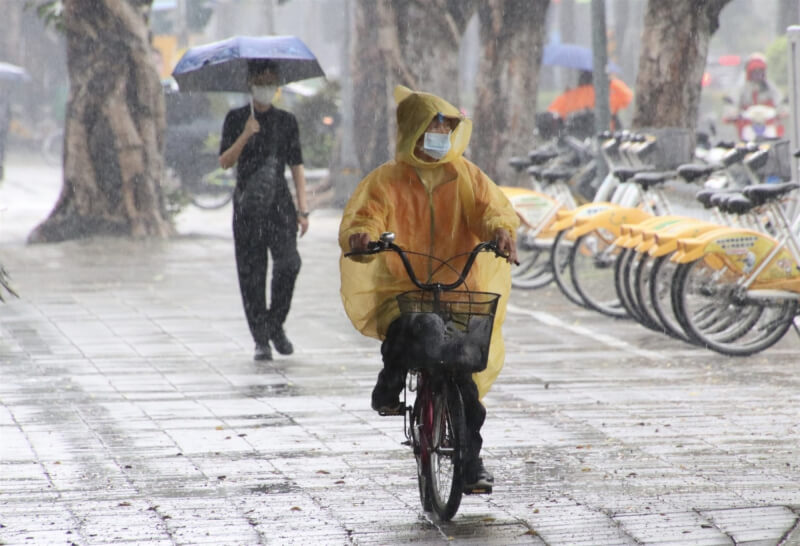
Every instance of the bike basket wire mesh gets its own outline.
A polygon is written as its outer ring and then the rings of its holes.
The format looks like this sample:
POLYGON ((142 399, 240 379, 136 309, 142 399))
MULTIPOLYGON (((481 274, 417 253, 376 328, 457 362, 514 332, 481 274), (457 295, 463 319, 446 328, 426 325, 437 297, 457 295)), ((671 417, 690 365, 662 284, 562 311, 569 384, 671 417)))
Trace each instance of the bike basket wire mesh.
POLYGON ((406 351, 412 367, 430 367, 441 365, 468 372, 477 372, 486 368, 494 318, 500 294, 484 292, 456 291, 436 293, 429 291, 410 291, 397 296, 398 305, 406 325, 405 331, 408 337, 406 351))

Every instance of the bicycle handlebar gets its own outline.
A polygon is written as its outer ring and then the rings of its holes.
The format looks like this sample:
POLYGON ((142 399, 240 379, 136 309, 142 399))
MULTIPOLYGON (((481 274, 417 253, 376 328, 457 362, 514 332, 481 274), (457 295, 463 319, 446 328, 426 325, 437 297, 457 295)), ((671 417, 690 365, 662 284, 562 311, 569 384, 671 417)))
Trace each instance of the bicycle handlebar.
POLYGON ((410 279, 420 290, 429 291, 448 291, 453 290, 464 283, 468 274, 480 252, 494 252, 497 257, 508 258, 508 256, 500 252, 495 241, 480 242, 472 250, 457 280, 452 283, 445 284, 439 283, 422 283, 416 276, 404 250, 400 247, 394 244, 394 233, 383 233, 378 241, 370 241, 367 246, 367 250, 361 251, 350 251, 345 253, 344 257, 375 254, 386 251, 393 251, 398 254, 410 279))

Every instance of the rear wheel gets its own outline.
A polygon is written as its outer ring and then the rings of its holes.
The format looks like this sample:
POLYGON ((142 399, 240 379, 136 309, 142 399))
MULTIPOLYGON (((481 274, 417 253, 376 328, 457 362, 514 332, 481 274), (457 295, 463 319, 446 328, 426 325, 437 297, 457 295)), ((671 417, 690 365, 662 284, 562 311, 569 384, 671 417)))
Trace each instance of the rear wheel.
POLYGON ((452 384, 445 383, 439 392, 433 395, 433 416, 429 470, 430 498, 433 509, 441 520, 449 520, 454 516, 460 504, 464 486, 462 473, 465 447, 466 428, 463 401, 459 389, 452 384))

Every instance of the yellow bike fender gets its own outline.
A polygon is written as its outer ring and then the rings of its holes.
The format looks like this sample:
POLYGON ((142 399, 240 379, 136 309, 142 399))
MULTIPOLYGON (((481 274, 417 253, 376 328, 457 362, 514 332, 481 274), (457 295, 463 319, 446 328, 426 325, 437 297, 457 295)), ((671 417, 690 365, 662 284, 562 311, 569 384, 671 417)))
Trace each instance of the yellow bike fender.
POLYGON ((531 230, 540 228, 540 224, 549 218, 549 222, 553 222, 555 217, 552 214, 554 210, 565 210, 563 206, 557 201, 551 197, 540 192, 532 190, 526 188, 502 186, 501 189, 505 194, 511 203, 521 222, 522 226, 531 230))
POLYGON ((613 234, 619 236, 621 225, 638 223, 653 216, 639 208, 617 207, 599 213, 589 217, 581 218, 576 219, 575 227, 571 230, 571 234, 577 237, 588 233, 597 229, 603 229, 613 234))
POLYGON ((618 205, 606 202, 591 202, 580 206, 574 210, 568 211, 568 214, 557 215, 557 220, 552 229, 560 232, 573 226, 578 218, 590 217, 611 208, 617 208, 618 205))
MULTIPOLYGON (((732 228, 723 228, 709 231, 695 238, 686 238, 678 240, 678 247, 684 254, 680 263, 687 263, 710 254, 715 254, 729 264, 734 270, 746 273, 750 271, 766 257, 769 252, 777 243, 775 239, 768 235, 752 230, 732 228)), ((765 270, 762 274, 766 279, 770 276, 781 276, 779 270, 786 264, 782 264, 774 271, 765 270)))
POLYGON ((723 226, 706 222, 699 221, 692 223, 688 223, 684 225, 676 226, 670 229, 654 234, 654 245, 649 252, 651 256, 655 258, 669 254, 676 250, 678 245, 678 240, 685 238, 697 238, 710 231, 722 228, 723 226))

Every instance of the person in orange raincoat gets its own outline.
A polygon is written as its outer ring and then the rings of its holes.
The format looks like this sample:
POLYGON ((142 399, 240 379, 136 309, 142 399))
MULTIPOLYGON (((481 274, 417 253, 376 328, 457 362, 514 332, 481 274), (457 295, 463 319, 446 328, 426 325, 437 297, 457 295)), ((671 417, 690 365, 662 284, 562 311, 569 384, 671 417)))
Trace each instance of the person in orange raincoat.
MULTIPOLYGON (((554 99, 548 107, 548 111, 559 115, 562 119, 566 119, 568 115, 574 112, 593 109, 595 105, 595 95, 592 80, 592 71, 581 71, 578 77, 578 86, 566 91, 554 99)), ((619 79, 613 77, 609 79, 609 105, 611 114, 616 117, 617 113, 629 105, 633 97, 633 93, 629 87, 619 79)), ((617 128, 620 124, 615 119, 614 123, 617 128)))
MULTIPOLYGON (((344 210, 339 232, 339 243, 342 251, 365 250, 369 241, 378 239, 382 232, 395 232, 397 244, 407 250, 423 254, 408 256, 422 282, 452 283, 458 275, 447 268, 440 268, 430 256, 446 260, 454 256, 470 252, 478 242, 494 239, 512 262, 516 260, 515 234, 519 219, 505 195, 478 167, 463 157, 471 132, 471 122, 447 101, 429 93, 415 92, 398 85, 394 93, 397 104, 397 141, 395 158, 369 173, 359 184, 344 210)), ((354 260, 341 257, 341 295, 348 318, 362 334, 384 340, 381 349, 384 365, 372 394, 372 409, 385 412, 398 411, 402 405, 399 400, 405 378, 403 334, 407 334, 395 297, 416 288, 409 279, 397 255, 387 252, 354 260)), ((479 455, 482 444, 480 432, 486 412, 481 400, 499 373, 505 357, 501 333, 510 286, 510 264, 489 253, 481 253, 464 284, 470 290, 501 293, 495 316, 486 370, 466 377, 461 386, 468 431, 468 456, 465 462, 465 489, 485 489, 492 486, 493 478, 486 470, 479 455)), ((450 263, 460 271, 466 260, 465 256, 450 263)))

